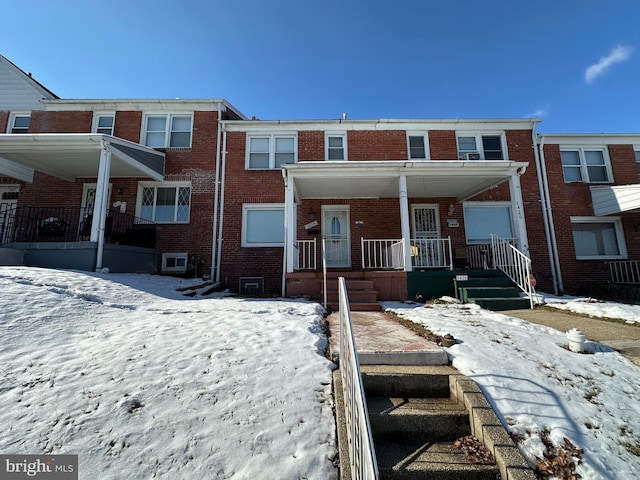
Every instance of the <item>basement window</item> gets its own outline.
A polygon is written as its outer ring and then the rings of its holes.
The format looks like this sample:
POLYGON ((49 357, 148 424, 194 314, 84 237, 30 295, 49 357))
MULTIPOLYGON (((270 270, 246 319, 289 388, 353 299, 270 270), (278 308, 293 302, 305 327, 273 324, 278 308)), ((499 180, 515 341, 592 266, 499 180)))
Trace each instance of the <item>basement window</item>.
POLYGON ((162 260, 161 273, 186 273, 187 269, 187 265, 188 253, 164 253, 162 256, 162 260))

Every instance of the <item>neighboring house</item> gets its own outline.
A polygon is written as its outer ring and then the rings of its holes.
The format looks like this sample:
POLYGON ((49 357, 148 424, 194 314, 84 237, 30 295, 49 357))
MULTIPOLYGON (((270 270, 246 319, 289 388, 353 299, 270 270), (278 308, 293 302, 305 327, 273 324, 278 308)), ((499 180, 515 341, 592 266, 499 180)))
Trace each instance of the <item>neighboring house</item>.
POLYGON ((575 293, 587 284, 611 282, 619 284, 640 284, 640 278, 640 177, 640 134, 540 134, 538 138, 542 177, 544 184, 541 195, 545 218, 550 264, 555 286, 558 291, 575 293))
POLYGON ((13 133, 0 135, 0 173, 23 181, 10 229, 4 228, 3 242, 26 252, 25 262, 37 265, 89 269, 107 267, 114 271, 158 270, 168 273, 199 275, 208 274, 211 263, 214 194, 219 156, 218 139, 218 119, 243 119, 242 114, 222 99, 190 100, 130 99, 124 100, 110 99, 80 100, 51 99, 42 101, 43 110, 31 110, 28 135, 13 133))

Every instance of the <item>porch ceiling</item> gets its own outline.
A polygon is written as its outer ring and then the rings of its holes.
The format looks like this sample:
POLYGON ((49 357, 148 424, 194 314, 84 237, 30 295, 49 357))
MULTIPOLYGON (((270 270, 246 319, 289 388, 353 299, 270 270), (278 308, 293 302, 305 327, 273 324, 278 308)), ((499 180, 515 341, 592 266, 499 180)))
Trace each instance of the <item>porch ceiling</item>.
POLYGON ((399 194, 399 177, 405 175, 407 182, 407 193, 409 197, 455 197, 461 202, 495 185, 500 184, 527 167, 528 163, 504 161, 352 161, 350 162, 302 162, 284 167, 288 176, 293 178, 297 199, 309 198, 397 198, 399 194))
POLYGON ((162 181, 164 169, 164 154, 144 146, 111 136, 99 134, 0 134, 0 175, 6 175, 30 182, 34 171, 42 172, 71 182, 78 178, 97 177, 101 158, 102 140, 112 155, 111 162, 110 177, 144 177, 162 181))

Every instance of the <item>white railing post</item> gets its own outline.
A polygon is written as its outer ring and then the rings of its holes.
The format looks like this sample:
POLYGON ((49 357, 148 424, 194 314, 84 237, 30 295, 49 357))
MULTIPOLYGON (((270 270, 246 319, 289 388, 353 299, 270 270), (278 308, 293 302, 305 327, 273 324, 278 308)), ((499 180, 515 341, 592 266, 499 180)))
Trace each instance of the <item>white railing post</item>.
POLYGON ((340 336, 339 365, 342 381, 345 412, 345 417, 351 474, 352 480, 377 480, 379 476, 378 469, 364 390, 353 332, 348 297, 344 278, 340 276, 338 280, 339 300, 339 314, 340 336))
POLYGON ((326 249, 326 241, 323 237, 322 242, 322 255, 323 277, 323 303, 325 310, 327 307, 327 272, 326 249))
POLYGON ((531 269, 531 262, 530 258, 520 251, 513 245, 509 242, 491 233, 491 242, 492 258, 494 263, 493 267, 501 270, 523 291, 528 295, 531 308, 534 309, 534 284, 531 269))

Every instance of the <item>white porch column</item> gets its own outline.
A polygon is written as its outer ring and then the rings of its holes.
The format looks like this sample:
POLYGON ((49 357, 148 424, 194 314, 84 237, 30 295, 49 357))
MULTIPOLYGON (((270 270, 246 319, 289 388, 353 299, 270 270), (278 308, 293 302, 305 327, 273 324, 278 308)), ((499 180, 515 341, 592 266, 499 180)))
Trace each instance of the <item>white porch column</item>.
POLYGON ((400 208, 401 232, 404 242, 404 255, 405 271, 409 272, 412 271, 411 253, 410 244, 409 206, 408 200, 406 176, 402 175, 399 178, 399 198, 400 208))
POLYGON ((293 180, 290 174, 286 176, 285 199, 285 244, 286 266, 286 272, 290 273, 294 271, 297 252, 295 247, 296 235, 296 226, 297 222, 294 205, 294 189, 293 180))
POLYGON ((109 182, 111 162, 111 152, 105 142, 101 141, 102 146, 98 173, 95 202, 94 206, 90 240, 98 243, 96 258, 96 270, 102 268, 103 253, 104 247, 104 238, 109 187, 109 182))
POLYGON ((514 229, 514 233, 518 240, 516 247, 528 256, 530 256, 523 202, 522 197, 520 178, 521 173, 515 173, 509 178, 509 183, 511 202, 511 212, 514 229))

